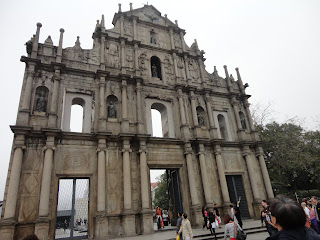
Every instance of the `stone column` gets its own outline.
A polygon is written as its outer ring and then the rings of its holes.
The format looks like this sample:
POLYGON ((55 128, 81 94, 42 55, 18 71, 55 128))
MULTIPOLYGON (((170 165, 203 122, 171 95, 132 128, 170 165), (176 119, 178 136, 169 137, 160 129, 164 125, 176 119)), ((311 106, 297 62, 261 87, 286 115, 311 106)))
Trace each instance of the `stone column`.
POLYGON ((186 158, 187 164, 188 176, 190 191, 191 196, 192 206, 198 206, 199 204, 198 194, 196 186, 194 170, 192 158, 192 150, 190 142, 185 145, 186 151, 186 158))
POLYGON ((204 192, 207 208, 213 208, 213 206, 212 193, 210 188, 209 179, 207 171, 207 167, 205 157, 204 150, 204 146, 203 144, 199 144, 199 151, 198 156, 199 154, 199 159, 201 171, 201 175, 204 192))
POLYGON ((139 58, 138 54, 139 50, 139 47, 137 42, 135 42, 134 45, 134 64, 136 77, 138 75, 139 67, 139 58))
POLYGON ((220 184, 221 189, 224 205, 226 207, 228 207, 230 203, 230 199, 228 189, 227 183, 225 175, 224 167, 223 163, 222 154, 221 150, 220 145, 215 145, 214 150, 217 165, 220 184))
POLYGON ((35 72, 35 67, 34 65, 30 65, 28 68, 27 73, 27 77, 28 75, 26 82, 24 94, 22 105, 22 110, 28 111, 29 113, 30 109, 30 104, 32 88, 32 85, 35 72))
POLYGON ((125 51, 125 38, 121 38, 120 42, 121 40, 121 72, 122 74, 126 74, 126 66, 125 51))
POLYGON ((60 34, 59 43, 57 51, 56 62, 61 63, 62 54, 62 50, 63 36, 64 30, 62 27, 60 30, 60 34))
POLYGON ((243 155, 245 158, 247 166, 249 177, 251 185, 254 201, 255 202, 260 202, 261 198, 260 197, 259 190, 257 184, 255 173, 253 160, 251 156, 251 151, 249 147, 247 146, 245 146, 243 150, 243 155))
POLYGON ((56 68, 54 76, 54 81, 52 97, 50 109, 48 124, 48 127, 55 128, 57 127, 57 106, 59 90, 60 82, 61 78, 60 77, 60 70, 56 68))
POLYGON ((197 114, 196 107, 195 98, 194 91, 190 91, 190 93, 191 107, 193 122, 194 122, 194 126, 197 127, 199 126, 197 114))
POLYGON ((255 127, 254 126, 252 117, 250 111, 249 107, 250 105, 248 101, 249 100, 245 100, 244 104, 247 116, 249 123, 249 124, 251 131, 255 131, 255 127))
POLYGON ((171 27, 169 30, 170 37, 171 49, 175 49, 174 41, 173 36, 173 30, 171 27))
POLYGON ((14 150, 10 176, 8 189, 5 208, 4 215, 3 219, 6 220, 15 220, 14 219, 16 212, 16 207, 18 196, 19 185, 21 172, 23 155, 23 149, 25 148, 24 143, 24 139, 25 139, 24 135, 18 135, 17 137, 16 135, 15 143, 16 147, 14 150))
POLYGON ((130 153, 131 152, 130 145, 130 140, 128 139, 124 139, 123 142, 123 151, 122 149, 123 157, 123 194, 124 200, 123 217, 123 221, 122 225, 124 234, 124 236, 131 236, 136 235, 135 222, 135 217, 134 213, 132 209, 132 201, 131 174, 130 153))
POLYGON ((100 70, 105 70, 105 37, 103 36, 101 37, 100 52, 101 52, 100 59, 100 70))
POLYGON ((200 75, 201 83, 203 83, 204 85, 205 81, 204 76, 203 65, 202 61, 200 57, 198 57, 198 63, 200 71, 200 75))
POLYGON ((121 128, 121 132, 129 132, 129 123, 128 118, 127 101, 127 82, 124 80, 122 80, 122 97, 121 102, 122 100, 122 117, 121 128))
POLYGON ((274 194, 272 189, 272 185, 271 184, 270 179, 266 165, 263 152, 262 147, 258 147, 257 149, 260 166, 265 187, 267 193, 267 197, 268 199, 272 199, 274 198, 274 194))
POLYGON ((52 172, 53 158, 53 154, 55 149, 54 144, 54 137, 52 136, 48 136, 47 139, 47 143, 45 148, 44 167, 43 165, 42 179, 40 196, 39 211, 39 217, 48 217, 49 213, 49 203, 51 188, 51 178, 52 172))
POLYGON ((184 33, 181 31, 180 30, 180 35, 182 47, 182 51, 186 52, 185 51, 185 47, 184 40, 184 33))
POLYGON ((177 57, 175 51, 172 55, 173 57, 174 69, 175 77, 178 77, 179 73, 178 75, 177 59, 177 57))
POLYGON ((141 93, 141 79, 138 79, 137 82, 136 90, 137 98, 137 113, 138 129, 138 133, 140 133, 140 134, 145 132, 143 123, 142 114, 142 110, 141 93))
POLYGON ((120 36, 123 37, 124 37, 124 16, 120 16, 120 36))
POLYGON ((223 66, 224 68, 227 81, 227 86, 229 90, 229 92, 233 92, 233 86, 232 86, 230 78, 228 73, 227 66, 225 65, 223 66))
POLYGON ((98 147, 97 151, 98 155, 98 164, 97 169, 98 167, 97 186, 97 210, 98 212, 102 212, 106 210, 106 194, 105 190, 106 186, 106 153, 105 155, 106 140, 104 139, 99 139, 98 142, 98 147))
POLYGON ((207 111, 208 116, 209 120, 209 124, 210 128, 209 127, 210 135, 211 139, 217 138, 218 134, 217 135, 217 130, 214 123, 213 113, 211 103, 211 99, 209 93, 205 93, 205 99, 207 111))
POLYGON ((40 33, 40 29, 42 26, 42 24, 41 23, 37 23, 37 27, 36 34, 33 40, 33 45, 32 49, 31 58, 37 58, 38 48, 39 37, 40 33))
POLYGON ((137 27, 136 29, 137 19, 134 17, 132 17, 133 25, 133 40, 137 40, 137 27))
POLYGON ((123 140, 123 148, 122 152, 123 154, 123 178, 124 206, 124 211, 128 211, 132 209, 132 203, 131 198, 132 200, 131 193, 131 173, 130 158, 130 154, 131 150, 130 147, 130 143, 128 139, 124 139, 126 140, 123 140))
POLYGON ((100 76, 99 89, 99 109, 99 130, 101 131, 105 131, 106 129, 106 113, 105 96, 105 84, 106 80, 104 75, 100 76))
POLYGON ((148 169, 146 155, 146 150, 145 141, 142 142, 144 143, 140 143, 142 146, 139 152, 140 152, 140 167, 141 193, 142 205, 142 209, 150 209, 149 203, 150 199, 149 192, 149 187, 150 185, 148 179, 148 169))

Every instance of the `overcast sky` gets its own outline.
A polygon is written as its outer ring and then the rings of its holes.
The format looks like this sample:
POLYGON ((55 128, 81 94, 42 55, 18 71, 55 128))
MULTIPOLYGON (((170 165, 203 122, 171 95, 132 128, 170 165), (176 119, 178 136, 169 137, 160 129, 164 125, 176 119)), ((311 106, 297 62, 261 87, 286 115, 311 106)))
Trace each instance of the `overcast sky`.
MULTIPOLYGON (((243 82, 248 84, 247 93, 253 96, 249 99, 251 103, 263 103, 272 102, 275 112, 275 120, 282 121, 295 116, 304 119, 304 128, 313 129, 316 125, 315 117, 320 116, 319 97, 320 81, 319 77, 320 63, 320 1, 316 0, 250 0, 234 0, 182 1, 154 0, 149 2, 163 14, 167 14, 171 21, 177 20, 180 27, 186 30, 185 40, 189 46, 197 39, 198 47, 206 52, 206 69, 211 73, 216 65, 220 76, 224 77, 223 65, 227 65, 229 72, 235 76, 235 68, 239 67, 243 82)), ((40 40, 42 44, 50 34, 55 45, 58 45, 60 27, 65 29, 63 48, 75 46, 76 36, 80 36, 81 47, 87 49, 92 47, 92 35, 97 19, 101 19, 101 14, 105 15, 106 28, 112 28, 112 21, 114 13, 118 11, 118 3, 122 2, 122 11, 129 11, 129 2, 133 2, 133 9, 142 7, 147 1, 116 1, 112 0, 104 1, 71 0, 39 1, 33 0, 23 1, 1 0, 0 5, 0 53, 1 92, 0 97, 2 112, 0 122, 1 139, 0 150, 0 199, 2 201, 13 136, 8 126, 15 123, 25 65, 19 61, 21 55, 26 55, 25 44, 36 31, 36 23, 41 22, 40 40)))

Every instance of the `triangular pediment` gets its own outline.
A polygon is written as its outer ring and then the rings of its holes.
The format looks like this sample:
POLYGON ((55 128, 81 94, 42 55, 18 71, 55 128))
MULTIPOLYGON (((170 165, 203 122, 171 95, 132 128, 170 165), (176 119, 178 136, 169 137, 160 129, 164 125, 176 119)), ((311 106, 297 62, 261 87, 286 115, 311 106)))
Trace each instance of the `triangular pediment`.
MULTIPOLYGON (((151 5, 144 5, 144 7, 136 9, 129 11, 123 12, 121 13, 127 16, 134 16, 139 18, 139 20, 140 20, 156 24, 164 26, 169 26, 176 27, 176 25, 171 21, 167 18, 163 16, 161 16, 161 12, 151 5)), ((118 20, 119 14, 120 13, 116 13, 113 20, 113 21, 114 26, 117 20, 118 20)))

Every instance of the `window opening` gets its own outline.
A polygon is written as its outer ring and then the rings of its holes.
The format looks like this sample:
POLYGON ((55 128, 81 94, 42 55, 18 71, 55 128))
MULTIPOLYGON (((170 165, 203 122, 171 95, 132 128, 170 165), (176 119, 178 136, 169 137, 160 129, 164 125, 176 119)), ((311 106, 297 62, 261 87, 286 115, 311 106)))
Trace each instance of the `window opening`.
POLYGON ((161 72, 161 66, 160 59, 158 57, 154 56, 152 57, 151 58, 151 73, 152 77, 157 78, 162 79, 161 72))
POLYGON ((240 111, 239 114, 241 124, 242 128, 242 129, 246 130, 247 129, 245 117, 244 113, 240 111))
POLYGON ((83 107, 80 105, 75 104, 71 106, 71 110, 70 125, 70 131, 73 132, 82 132, 83 130, 83 117, 84 119, 83 112, 83 107))

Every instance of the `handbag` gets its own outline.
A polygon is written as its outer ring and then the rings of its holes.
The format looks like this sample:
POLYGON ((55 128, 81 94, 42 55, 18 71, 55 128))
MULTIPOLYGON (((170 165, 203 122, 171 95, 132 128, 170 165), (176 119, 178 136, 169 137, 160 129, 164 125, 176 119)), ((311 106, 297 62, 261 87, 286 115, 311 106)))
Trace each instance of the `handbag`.
POLYGON ((178 235, 177 233, 176 240, 180 240, 179 233, 178 235))
POLYGON ((246 234, 242 229, 238 228, 237 229, 237 239, 240 240, 246 240, 247 236, 246 234))

